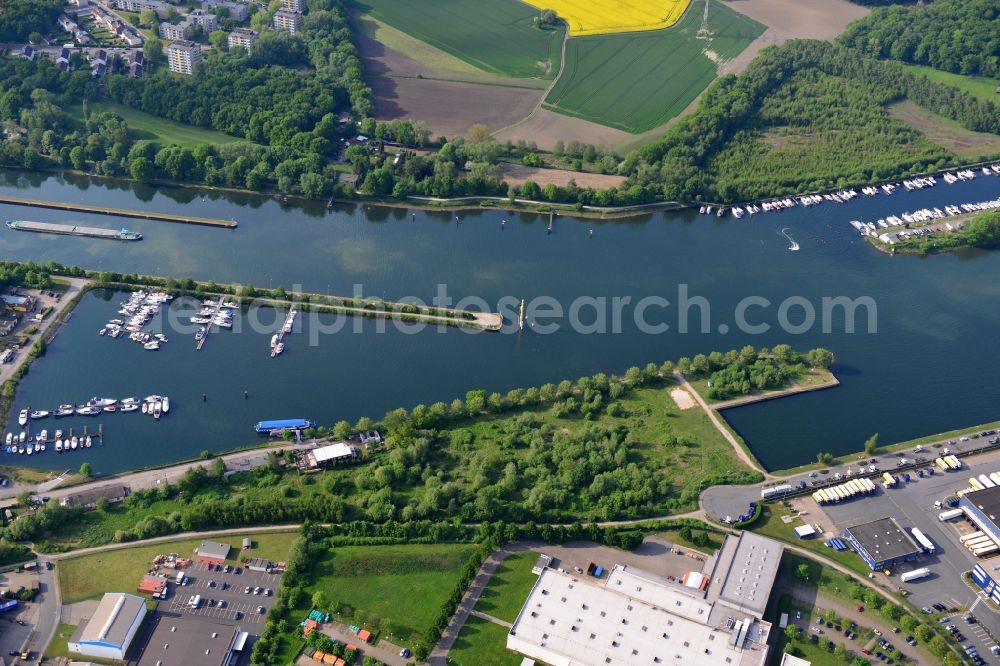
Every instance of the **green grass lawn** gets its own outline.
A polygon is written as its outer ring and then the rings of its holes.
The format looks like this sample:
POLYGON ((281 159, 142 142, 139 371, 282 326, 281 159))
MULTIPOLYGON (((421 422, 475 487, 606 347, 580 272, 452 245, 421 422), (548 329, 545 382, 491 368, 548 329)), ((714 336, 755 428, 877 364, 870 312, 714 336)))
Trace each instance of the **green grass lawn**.
MULTIPOLYGON (((782 612, 789 613, 790 617, 794 617, 795 610, 800 610, 804 618, 812 617, 813 613, 813 607, 800 603, 788 595, 783 595, 778 602, 775 615, 774 634, 778 637, 772 656, 777 656, 777 662, 772 659, 771 663, 776 664, 780 663, 782 653, 787 652, 792 655, 806 660, 817 666, 843 666, 845 661, 824 647, 828 636, 836 643, 841 642, 848 644, 843 635, 838 636, 831 634, 821 636, 820 644, 814 644, 808 639, 809 633, 805 631, 798 639, 790 642, 782 630, 778 630, 777 619, 782 612)), ((854 645, 854 651, 861 655, 858 648, 854 645)))
MULTIPOLYGON (((88 107, 91 114, 109 111, 117 113, 126 121, 132 137, 137 140, 145 139, 157 141, 164 144, 175 144, 189 149, 201 144, 226 144, 240 142, 246 140, 215 131, 187 125, 146 113, 121 104, 109 102, 90 102, 88 107)), ((82 120, 82 108, 78 107, 72 113, 78 120, 82 120)))
POLYGON ((530 77, 552 78, 558 70, 563 29, 548 31, 535 27, 533 21, 539 11, 514 0, 423 0, 416 2, 409 0, 355 0, 355 6, 361 11, 389 25, 487 72, 514 77, 530 77))
POLYGON ((996 91, 1000 84, 1000 80, 983 77, 957 74, 924 66, 907 64, 903 63, 903 68, 910 72, 921 75, 933 81, 954 86, 978 98, 993 102, 1000 103, 1000 95, 996 91))
POLYGON ((504 627, 473 616, 469 616, 447 658, 448 666, 479 666, 485 664, 496 666, 516 666, 521 663, 522 657, 517 653, 506 648, 506 638, 509 631, 504 627))
POLYGON ((658 127, 685 109, 716 77, 717 65, 704 52, 707 48, 723 59, 732 59, 764 31, 764 26, 714 1, 710 10, 710 27, 714 34, 711 43, 696 38, 702 19, 701 11, 689 10, 677 25, 663 30, 572 38, 567 43, 565 70, 545 101, 545 107, 558 112, 592 121, 636 134, 658 127))
MULTIPOLYGON (((310 600, 315 591, 321 590, 339 607, 340 620, 381 630, 381 635, 394 643, 403 644, 422 636, 431 625, 458 579, 460 570, 477 547, 467 544, 410 544, 386 546, 346 546, 333 549, 327 558, 319 563, 314 571, 315 583, 308 588, 310 600)), ((298 615, 305 615, 311 607, 311 600, 296 611, 298 615)))
POLYGON ((531 570, 538 556, 536 552, 528 551, 510 556, 500 563, 486 588, 482 593, 474 609, 502 620, 513 623, 538 577, 531 570))
MULTIPOLYGON (((155 555, 175 552, 183 556, 192 556, 194 550, 203 539, 185 539, 146 546, 128 547, 66 559, 59 562, 56 567, 64 604, 97 597, 106 592, 134 592, 142 576, 148 571, 155 555)), ((251 534, 254 546, 249 555, 284 561, 292 543, 298 536, 297 531, 251 534)), ((238 535, 227 537, 208 537, 212 540, 230 544, 233 548, 229 559, 235 563, 240 553, 242 537, 238 535)))

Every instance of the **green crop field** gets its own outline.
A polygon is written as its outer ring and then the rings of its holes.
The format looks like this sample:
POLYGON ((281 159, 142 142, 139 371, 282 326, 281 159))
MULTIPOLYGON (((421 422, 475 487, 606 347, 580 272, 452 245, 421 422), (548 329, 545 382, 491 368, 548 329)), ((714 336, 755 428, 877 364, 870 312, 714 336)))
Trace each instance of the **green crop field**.
POLYGON ((531 590, 538 578, 531 570, 538 557, 538 552, 528 551, 510 556, 498 564, 494 573, 475 606, 475 610, 508 622, 514 622, 531 590))
POLYGON ((911 73, 922 75, 933 81, 954 86, 980 99, 1000 103, 1000 94, 996 93, 1000 85, 1000 80, 983 77, 957 74, 919 65, 903 64, 904 68, 911 73))
POLYGON ((556 85, 545 100, 546 108, 630 132, 639 133, 658 127, 684 110, 716 77, 717 65, 705 52, 710 50, 716 59, 731 60, 764 31, 764 26, 714 1, 710 7, 709 27, 713 34, 710 40, 699 39, 697 35, 702 22, 702 12, 690 9, 676 26, 664 30, 575 38, 568 40, 565 68, 556 85))
POLYGON ((534 77, 551 78, 558 71, 563 29, 543 30, 535 27, 533 21, 538 11, 515 0, 420 0, 356 0, 355 5, 361 11, 401 31, 425 42, 487 72, 514 77, 534 77))

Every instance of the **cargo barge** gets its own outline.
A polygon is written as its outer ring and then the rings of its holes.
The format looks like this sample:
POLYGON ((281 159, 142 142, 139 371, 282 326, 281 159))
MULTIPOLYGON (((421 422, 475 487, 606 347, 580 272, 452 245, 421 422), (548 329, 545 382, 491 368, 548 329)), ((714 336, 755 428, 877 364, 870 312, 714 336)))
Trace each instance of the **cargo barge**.
POLYGON ((142 240, 141 234, 123 228, 119 230, 52 223, 32 221, 16 220, 6 222, 8 227, 15 230, 54 234, 101 238, 113 240, 132 241, 142 240))

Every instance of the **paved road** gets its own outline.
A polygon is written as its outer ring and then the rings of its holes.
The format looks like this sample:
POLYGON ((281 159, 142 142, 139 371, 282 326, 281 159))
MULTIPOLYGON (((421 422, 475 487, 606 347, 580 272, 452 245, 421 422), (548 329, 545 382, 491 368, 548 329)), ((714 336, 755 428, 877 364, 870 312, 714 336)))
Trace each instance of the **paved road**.
POLYGON ((55 569, 47 570, 46 564, 51 559, 43 556, 38 559, 39 569, 39 595, 35 598, 38 605, 38 618, 33 631, 25 648, 40 654, 48 647, 54 637, 61 619, 62 605, 60 592, 55 569))
MULTIPOLYGON (((174 482, 191 468, 210 465, 211 461, 199 460, 173 466, 113 476, 66 488, 52 489, 59 481, 53 480, 34 487, 4 488, 0 493, 0 508, 16 504, 15 495, 27 488, 35 494, 44 494, 52 499, 56 499, 86 490, 112 485, 126 485, 133 491, 146 488, 156 487, 174 482)), ((222 456, 228 471, 247 471, 267 464, 269 452, 275 451, 308 449, 319 445, 315 440, 309 440, 301 443, 286 442, 268 447, 243 451, 222 456)))
POLYGON ((523 542, 514 544, 509 544, 496 551, 487 558, 467 590, 449 624, 445 629, 441 637, 430 653, 427 662, 430 666, 447 666, 447 654, 457 639, 468 617, 472 612, 481 595, 501 562, 512 554, 538 548, 544 548, 544 544, 523 542))

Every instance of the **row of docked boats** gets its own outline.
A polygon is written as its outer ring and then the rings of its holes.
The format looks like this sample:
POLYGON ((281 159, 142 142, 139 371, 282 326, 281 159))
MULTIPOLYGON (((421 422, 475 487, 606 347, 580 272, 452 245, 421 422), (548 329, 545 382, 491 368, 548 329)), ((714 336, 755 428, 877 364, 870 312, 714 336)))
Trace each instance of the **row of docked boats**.
POLYGON ((201 309, 194 314, 190 319, 191 323, 205 326, 212 325, 218 326, 222 328, 231 329, 233 325, 234 311, 239 308, 239 304, 231 301, 226 301, 220 296, 218 300, 212 299, 207 299, 202 302, 201 309))
POLYGON ((899 215, 891 215, 872 222, 853 220, 849 223, 864 236, 878 236, 884 232, 880 230, 904 227, 906 231, 911 233, 901 232, 901 236, 921 235, 935 231, 952 231, 961 227, 961 223, 948 221, 934 228, 923 228, 920 234, 916 233, 919 229, 908 229, 912 225, 924 225, 960 215, 1000 209, 1000 198, 990 200, 944 206, 943 210, 937 207, 931 208, 924 208, 910 212, 905 212, 899 215))
MULTIPOLYGON (((714 214, 718 217, 723 217, 729 214, 738 219, 760 213, 780 211, 800 205, 807 207, 817 205, 825 202, 846 203, 861 195, 866 196, 874 196, 880 193, 891 195, 901 188, 910 191, 936 186, 937 180, 936 176, 923 176, 903 180, 898 183, 884 183, 880 185, 863 187, 859 190, 849 189, 819 194, 810 194, 771 199, 733 207, 702 205, 698 211, 703 214, 714 214)), ((971 180, 977 175, 973 168, 941 173, 941 178, 948 184, 971 180)), ((1000 163, 979 167, 979 173, 985 176, 992 175, 1000 175, 1000 163)))
POLYGON ((96 416, 103 413, 126 412, 137 412, 148 413, 157 418, 170 410, 170 401, 169 396, 151 395, 144 398, 130 397, 119 400, 111 398, 93 397, 82 404, 61 404, 54 411, 42 410, 21 409, 18 418, 18 424, 22 427, 26 426, 29 420, 38 420, 52 416, 59 418, 76 415, 81 416, 96 416))
POLYGON ((126 301, 121 302, 118 312, 123 318, 112 319, 103 327, 99 331, 99 335, 117 339, 123 335, 127 335, 130 340, 143 345, 144 350, 154 351, 159 349, 160 345, 168 342, 167 337, 162 333, 143 330, 147 323, 159 312, 163 305, 170 301, 175 297, 164 292, 139 290, 131 293, 126 301))
POLYGON ((276 334, 272 335, 270 342, 270 354, 272 358, 280 355, 284 350, 285 346, 282 339, 284 335, 292 333, 294 327, 294 323, 298 312, 293 308, 287 314, 280 332, 276 334))
MULTIPOLYGON (((48 431, 44 429, 35 437, 30 437, 23 430, 16 437, 12 432, 7 433, 4 442, 4 451, 9 454, 20 454, 31 455, 46 451, 49 444, 48 431)), ((93 447, 94 437, 88 434, 80 435, 64 435, 62 429, 57 429, 54 434, 53 447, 56 452, 68 451, 93 447)))

